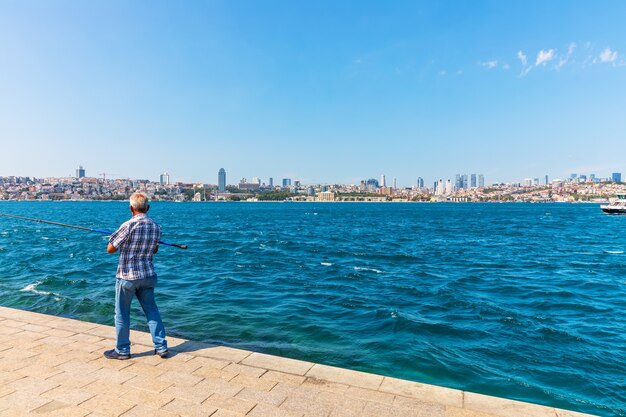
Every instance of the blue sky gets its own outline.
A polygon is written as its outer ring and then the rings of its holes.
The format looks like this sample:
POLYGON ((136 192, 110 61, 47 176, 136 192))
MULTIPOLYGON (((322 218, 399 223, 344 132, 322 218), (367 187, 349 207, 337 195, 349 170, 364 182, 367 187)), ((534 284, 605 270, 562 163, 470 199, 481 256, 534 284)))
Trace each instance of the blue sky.
POLYGON ((218 168, 225 167, 229 184, 245 178, 290 177, 308 183, 351 183, 385 174, 390 182, 396 176, 400 185, 412 186, 420 175, 429 183, 438 178, 453 178, 456 173, 484 173, 487 183, 542 176, 563 177, 575 172, 603 176, 626 170, 626 2, 618 1, 258 1, 159 2, 155 1, 0 1, 0 175, 69 176, 82 163, 90 176, 155 179, 166 170, 174 181, 216 182, 218 168))

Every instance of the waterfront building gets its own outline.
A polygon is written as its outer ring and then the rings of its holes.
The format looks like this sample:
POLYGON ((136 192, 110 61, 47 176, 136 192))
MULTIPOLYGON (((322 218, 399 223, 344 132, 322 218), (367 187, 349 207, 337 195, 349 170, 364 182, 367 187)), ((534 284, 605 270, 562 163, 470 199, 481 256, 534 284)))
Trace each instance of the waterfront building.
POLYGON ((320 192, 317 197, 318 201, 335 201, 335 196, 334 192, 330 191, 323 191, 325 192, 320 192))
POLYGON ((160 175, 160 185, 168 185, 170 184, 170 180, 169 175, 167 172, 164 172, 164 173, 160 175))
POLYGON ((253 191, 257 190, 260 188, 260 184, 254 182, 248 183, 246 178, 242 178, 244 179, 241 179, 238 185, 239 190, 244 190, 253 191))
POLYGON ((417 182, 417 188, 419 189, 423 189, 424 187, 424 179, 422 177, 418 177, 417 182))
POLYGON ((274 184, 273 179, 273 177, 270 177, 269 180, 269 187, 272 188, 273 188, 274 184))
POLYGON ((289 178, 283 178, 282 181, 282 187, 285 188, 290 187, 291 185, 291 179, 289 178))
POLYGON ((479 188, 483 188, 485 187, 484 176, 483 174, 479 174, 478 179, 478 186, 479 188))
POLYGON ((393 189, 397 189, 397 178, 394 177, 393 182, 393 189))
POLYGON ((315 195, 315 191, 313 186, 308 186, 307 189, 307 195, 309 196, 313 196, 315 195))
POLYGON ((458 190, 462 188, 461 176, 460 174, 456 174, 455 177, 455 189, 458 190))
POLYGON ((530 178, 525 178, 524 180, 523 178, 521 185, 524 187, 531 187, 533 184, 533 180, 530 178))
POLYGON ((470 179, 470 187, 472 188, 476 188, 477 186, 477 178, 476 174, 471 174, 470 179))
POLYGON ((260 186, 261 182, 261 179, 258 177, 253 177, 251 182, 254 183, 258 183, 260 186))
POLYGON ((533 180, 533 184, 534 186, 538 186, 539 184, 539 178, 534 178, 533 180))
POLYGON ((453 184, 451 180, 449 179, 447 179, 445 186, 445 194, 448 195, 452 194, 454 190, 453 189, 453 184))
POLYGON ((85 177, 85 170, 81 164, 76 170, 76 178, 80 179, 85 177))
POLYGON ((587 176, 582 174, 579 177, 579 182, 586 182, 587 180, 587 176))
POLYGON ((618 172, 614 172, 613 174, 612 172, 612 177, 611 177, 613 182, 622 182, 621 175, 622 174, 618 172))
POLYGON ((222 193, 226 192, 226 172, 224 168, 221 168, 218 173, 218 191, 222 193))
POLYGON ((548 175, 545 175, 545 180, 544 184, 547 185, 549 184, 549 179, 548 175))
POLYGON ((294 187, 296 187, 297 188, 301 186, 301 181, 297 180, 295 180, 294 183, 294 187))
POLYGON ((381 177, 380 186, 382 187, 386 187, 386 178, 384 174, 381 177))

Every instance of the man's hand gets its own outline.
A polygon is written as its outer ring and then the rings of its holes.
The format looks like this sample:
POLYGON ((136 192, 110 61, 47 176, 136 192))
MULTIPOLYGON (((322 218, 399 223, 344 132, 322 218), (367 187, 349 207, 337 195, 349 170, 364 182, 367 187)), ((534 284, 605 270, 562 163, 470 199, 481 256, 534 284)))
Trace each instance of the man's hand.
POLYGON ((110 254, 112 254, 116 252, 117 250, 117 248, 113 246, 113 245, 109 243, 107 248, 107 252, 110 254))
POLYGON ((159 247, 157 244, 154 250, 153 254, 156 254, 158 251, 159 247))

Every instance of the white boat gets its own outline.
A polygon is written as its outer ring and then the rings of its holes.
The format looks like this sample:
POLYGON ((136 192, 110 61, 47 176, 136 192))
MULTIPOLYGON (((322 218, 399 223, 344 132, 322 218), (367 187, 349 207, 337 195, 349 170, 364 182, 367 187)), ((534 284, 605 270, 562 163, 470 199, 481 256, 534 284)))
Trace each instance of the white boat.
POLYGON ((609 199, 609 204, 599 206, 604 213, 611 214, 626 214, 626 194, 618 194, 616 199, 609 199))

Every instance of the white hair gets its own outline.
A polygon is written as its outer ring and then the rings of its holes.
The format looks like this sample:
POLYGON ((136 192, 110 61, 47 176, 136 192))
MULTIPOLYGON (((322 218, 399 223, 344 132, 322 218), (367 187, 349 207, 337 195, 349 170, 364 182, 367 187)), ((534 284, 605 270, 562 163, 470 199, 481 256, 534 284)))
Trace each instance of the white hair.
POLYGON ((142 213, 146 213, 149 207, 147 195, 141 192, 136 192, 131 195, 130 200, 130 206, 136 211, 142 213))

